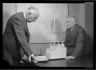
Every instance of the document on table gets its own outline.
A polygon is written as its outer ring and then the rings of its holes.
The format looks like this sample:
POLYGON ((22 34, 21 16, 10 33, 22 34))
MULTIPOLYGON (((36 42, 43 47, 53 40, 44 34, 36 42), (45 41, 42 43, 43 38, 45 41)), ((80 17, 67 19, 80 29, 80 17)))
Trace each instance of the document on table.
POLYGON ((48 61, 48 58, 45 56, 35 56, 33 61, 35 62, 35 63, 44 61, 48 61))

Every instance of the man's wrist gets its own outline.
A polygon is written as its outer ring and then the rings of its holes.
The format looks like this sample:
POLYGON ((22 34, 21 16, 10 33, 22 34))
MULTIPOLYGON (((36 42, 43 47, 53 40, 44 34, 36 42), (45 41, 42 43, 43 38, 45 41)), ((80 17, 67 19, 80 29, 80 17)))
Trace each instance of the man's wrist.
POLYGON ((32 55, 29 55, 29 62, 31 62, 34 57, 34 54, 30 54, 32 55))
POLYGON ((31 54, 30 56, 29 54, 29 57, 33 57, 34 55, 35 54, 31 54))

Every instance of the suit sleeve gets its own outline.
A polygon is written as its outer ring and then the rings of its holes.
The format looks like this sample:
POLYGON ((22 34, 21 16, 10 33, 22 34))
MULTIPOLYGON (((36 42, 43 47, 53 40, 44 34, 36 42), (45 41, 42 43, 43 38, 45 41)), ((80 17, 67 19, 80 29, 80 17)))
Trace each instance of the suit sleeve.
POLYGON ((25 32, 22 25, 23 24, 22 21, 18 20, 20 19, 15 18, 13 20, 12 18, 13 28, 14 30, 17 38, 22 48, 28 57, 29 56, 33 53, 34 52, 32 52, 27 39, 25 33, 25 32))
POLYGON ((67 38, 67 34, 68 30, 67 28, 66 31, 65 42, 64 43, 67 48, 68 45, 67 38))
POLYGON ((84 41, 85 37, 85 33, 83 29, 79 29, 77 38, 76 45, 74 51, 72 55, 75 57, 78 57, 82 52, 82 46, 83 48, 84 44, 85 39, 84 41))

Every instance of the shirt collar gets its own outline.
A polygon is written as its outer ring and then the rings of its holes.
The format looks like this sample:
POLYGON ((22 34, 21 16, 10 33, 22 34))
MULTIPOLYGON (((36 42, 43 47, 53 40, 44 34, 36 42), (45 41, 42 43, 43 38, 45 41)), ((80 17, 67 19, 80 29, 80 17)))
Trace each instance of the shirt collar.
POLYGON ((23 13, 25 19, 26 19, 24 10, 23 13))

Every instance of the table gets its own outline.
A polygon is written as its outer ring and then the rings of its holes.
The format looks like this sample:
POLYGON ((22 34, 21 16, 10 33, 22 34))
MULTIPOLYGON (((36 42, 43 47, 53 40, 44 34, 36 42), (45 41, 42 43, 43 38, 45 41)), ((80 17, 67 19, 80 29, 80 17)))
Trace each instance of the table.
MULTIPOLYGON (((46 62, 41 62, 34 64, 40 67, 80 67, 89 68, 93 68, 93 59, 92 55, 88 55, 90 54, 84 56, 77 58, 79 59, 74 60, 60 59, 53 60, 49 60, 46 62)), ((27 61, 26 59, 25 61, 27 61)))

